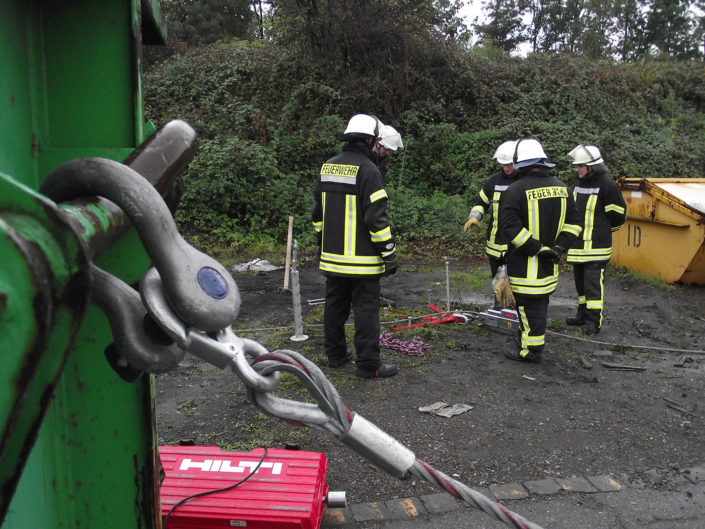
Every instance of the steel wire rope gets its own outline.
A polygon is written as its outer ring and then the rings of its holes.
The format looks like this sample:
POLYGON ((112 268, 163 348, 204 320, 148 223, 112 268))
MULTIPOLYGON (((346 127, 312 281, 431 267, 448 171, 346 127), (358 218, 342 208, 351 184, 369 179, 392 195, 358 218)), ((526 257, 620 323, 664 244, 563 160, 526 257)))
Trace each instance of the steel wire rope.
POLYGON ((546 333, 561 336, 565 338, 608 346, 641 349, 647 349, 659 351, 669 351, 682 353, 705 354, 705 350, 693 350, 645 345, 638 345, 626 343, 618 343, 608 342, 585 338, 568 334, 547 330, 546 333))
MULTIPOLYGON (((328 421, 322 421, 318 414, 312 414, 311 404, 277 397, 262 399, 262 394, 271 393, 251 387, 246 388, 253 403, 269 414, 291 423, 291 418, 286 412, 294 412, 296 405, 300 407, 295 424, 305 425, 327 430, 334 434, 342 441, 344 436, 350 433, 355 416, 347 409, 334 386, 325 376, 317 365, 296 352, 287 350, 280 350, 257 357, 250 366, 262 376, 267 376, 279 371, 289 372, 299 378, 312 395, 318 404, 313 406, 322 412, 321 405, 329 412, 328 421)), ((404 478, 412 475, 425 480, 468 504, 505 523, 519 529, 543 529, 539 526, 529 521, 460 482, 433 468, 414 456, 414 462, 406 471, 404 478)), ((380 463, 379 456, 377 461, 360 452, 377 466, 386 470, 380 463)), ((399 446, 408 451, 403 445, 380 430, 379 434, 388 437, 399 446)))

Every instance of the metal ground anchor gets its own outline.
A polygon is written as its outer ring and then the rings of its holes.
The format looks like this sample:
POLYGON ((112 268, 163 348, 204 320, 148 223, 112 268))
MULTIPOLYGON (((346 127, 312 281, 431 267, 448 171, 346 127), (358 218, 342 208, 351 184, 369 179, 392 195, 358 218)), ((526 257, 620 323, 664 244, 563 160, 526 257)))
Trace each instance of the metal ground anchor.
POLYGON ((308 339, 308 335, 303 333, 302 314, 300 292, 300 288, 299 273, 296 267, 298 244, 297 240, 294 240, 292 255, 291 266, 292 300, 293 300, 294 318, 294 324, 295 334, 289 338, 293 341, 304 341, 308 339))

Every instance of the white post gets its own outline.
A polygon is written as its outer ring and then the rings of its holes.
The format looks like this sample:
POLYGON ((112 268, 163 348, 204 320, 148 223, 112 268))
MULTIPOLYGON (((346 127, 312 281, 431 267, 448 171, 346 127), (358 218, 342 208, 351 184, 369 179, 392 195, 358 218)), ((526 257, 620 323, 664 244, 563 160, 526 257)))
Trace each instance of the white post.
POLYGON ((295 334, 289 338, 294 341, 303 341, 308 339, 307 335, 303 334, 302 315, 300 293, 299 273, 296 267, 297 253, 297 241, 294 241, 292 262, 291 266, 292 280, 292 294, 294 314, 294 324, 295 334))
POLYGON ((293 216, 289 216, 287 243, 285 266, 284 278, 283 289, 286 290, 289 288, 289 271, 291 263, 291 246, 293 227, 293 216))

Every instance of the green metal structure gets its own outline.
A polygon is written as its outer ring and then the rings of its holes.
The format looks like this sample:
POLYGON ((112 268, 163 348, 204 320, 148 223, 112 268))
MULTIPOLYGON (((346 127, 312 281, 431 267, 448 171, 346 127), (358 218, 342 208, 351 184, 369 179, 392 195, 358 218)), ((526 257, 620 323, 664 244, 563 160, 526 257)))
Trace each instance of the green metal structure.
POLYGON ((164 43, 165 34, 157 0, 0 0, 0 154, 0 487, 0 525, 1 529, 60 528, 159 528, 158 472, 154 413, 153 376, 144 376, 129 384, 118 376, 103 355, 113 337, 106 317, 90 300, 89 260, 130 284, 140 279, 150 263, 134 230, 108 205, 96 202, 59 206, 38 192, 47 175, 67 161, 83 157, 102 157, 126 163, 140 172, 145 162, 135 151, 154 131, 144 119, 140 80, 141 45, 164 43), (84 234, 77 234, 58 213, 69 207, 84 221, 84 234), (99 231, 112 232, 110 239, 97 242, 99 231))

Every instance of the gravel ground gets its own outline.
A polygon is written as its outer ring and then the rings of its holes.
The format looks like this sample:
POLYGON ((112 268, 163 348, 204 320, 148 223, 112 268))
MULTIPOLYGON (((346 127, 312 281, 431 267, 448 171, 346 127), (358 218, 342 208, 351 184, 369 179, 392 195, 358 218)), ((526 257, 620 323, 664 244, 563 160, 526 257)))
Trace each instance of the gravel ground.
MULTIPOLYGON (((602 332, 590 339, 564 326, 563 318, 574 313, 576 304, 571 269, 562 270, 558 291, 551 297, 547 342, 543 365, 525 365, 504 359, 503 351, 510 346, 510 337, 481 325, 479 313, 489 305, 489 285, 471 286, 456 272, 468 270, 481 277, 487 266, 483 260, 450 263, 450 305, 469 316, 468 324, 447 323, 391 332, 403 341, 418 339, 433 347, 419 357, 384 348, 383 358, 400 366, 400 373, 391 379, 365 380, 354 377, 354 364, 334 371, 326 367, 322 346, 322 305, 309 305, 308 301, 324 296, 324 278, 311 266, 299 270, 305 341, 294 341, 292 293, 282 289, 284 271, 234 273, 244 304, 234 328, 238 335, 256 340, 269 349, 293 349, 317 363, 336 388, 348 409, 366 418, 413 451, 418 459, 472 487, 534 479, 610 474, 623 480, 667 486, 675 470, 703 463, 703 403, 705 396, 705 287, 652 285, 610 267, 607 274, 605 322, 602 332), (448 418, 420 412, 419 408, 439 401, 472 406, 471 410, 448 418)), ((351 503, 368 502, 437 492, 430 484, 413 479, 399 480, 383 472, 325 431, 297 427, 269 416, 250 403, 243 385, 230 370, 221 371, 188 354, 178 369, 157 377, 157 420, 160 445, 187 441, 241 450, 262 446, 281 447, 290 442, 305 450, 325 452, 328 459, 327 481, 332 490, 345 490, 351 503)), ((426 266, 404 265, 396 275, 383 279, 382 296, 395 302, 383 320, 431 313, 428 302, 447 307, 446 270, 444 263, 426 266)), ((306 390, 287 373, 276 395, 303 402, 309 400, 306 390)))

